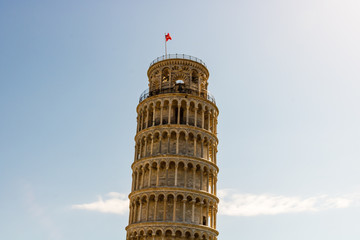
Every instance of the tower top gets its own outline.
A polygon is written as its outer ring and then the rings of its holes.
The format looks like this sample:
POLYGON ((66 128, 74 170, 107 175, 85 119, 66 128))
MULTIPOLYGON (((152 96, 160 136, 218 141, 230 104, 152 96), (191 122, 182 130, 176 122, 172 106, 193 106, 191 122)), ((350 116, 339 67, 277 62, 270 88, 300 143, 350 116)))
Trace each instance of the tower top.
POLYGON ((183 54, 168 54, 157 58, 153 61, 151 63, 147 72, 149 83, 149 89, 145 90, 141 96, 139 102, 149 97, 161 94, 174 93, 185 93, 202 97, 214 103, 215 103, 215 98, 207 91, 208 85, 209 72, 205 63, 200 59, 195 57, 183 54))
POLYGON ((205 63, 200 59, 193 56, 188 55, 184 54, 169 54, 158 57, 151 62, 149 67, 150 67, 156 63, 160 61, 171 59, 185 59, 193 61, 200 63, 206 67, 207 67, 205 63))

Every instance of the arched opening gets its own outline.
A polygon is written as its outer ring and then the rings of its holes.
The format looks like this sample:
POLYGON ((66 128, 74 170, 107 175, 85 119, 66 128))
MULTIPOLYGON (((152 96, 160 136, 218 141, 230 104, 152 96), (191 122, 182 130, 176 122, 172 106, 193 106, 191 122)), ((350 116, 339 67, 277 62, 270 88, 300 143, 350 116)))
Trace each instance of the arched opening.
POLYGON ((154 106, 155 110, 155 123, 154 121, 155 126, 162 124, 160 122, 161 105, 161 102, 159 101, 157 102, 156 102, 154 106))
POLYGON ((177 133, 175 132, 171 132, 169 144, 170 144, 169 151, 170 149, 170 154, 176 154, 177 144, 177 133))
POLYGON ((170 124, 169 113, 169 109, 170 105, 168 100, 166 100, 165 102, 164 100, 164 105, 162 111, 162 124, 170 124))
POLYGON ((169 163, 168 174, 168 179, 167 186, 174 186, 175 184, 175 161, 174 163, 173 161, 169 163))
POLYGON ((195 111, 195 106, 194 102, 190 102, 189 113, 188 124, 192 126, 195 126, 195 114, 197 114, 196 109, 195 111))
POLYGON ((187 144, 185 132, 180 132, 179 137, 179 154, 182 155, 186 155, 187 147, 188 147, 187 144))
POLYGON ((182 187, 184 187, 185 175, 185 166, 183 162, 179 162, 178 165, 178 173, 177 171, 178 177, 177 186, 182 187))
POLYGON ((170 123, 173 124, 177 124, 178 122, 179 111, 178 106, 178 102, 179 101, 175 100, 171 102, 173 103, 171 105, 172 111, 172 116, 170 116, 171 118, 170 123))
POLYGON ((166 83, 169 82, 170 78, 169 70, 170 69, 166 68, 164 70, 163 68, 162 75, 162 83, 166 83))
POLYGON ((198 84, 199 76, 198 72, 195 70, 193 70, 191 74, 191 83, 195 85, 198 84))
POLYGON ((164 154, 169 153, 169 143, 168 145, 169 140, 169 136, 168 132, 163 132, 162 134, 161 143, 159 145, 159 150, 160 154, 164 154))

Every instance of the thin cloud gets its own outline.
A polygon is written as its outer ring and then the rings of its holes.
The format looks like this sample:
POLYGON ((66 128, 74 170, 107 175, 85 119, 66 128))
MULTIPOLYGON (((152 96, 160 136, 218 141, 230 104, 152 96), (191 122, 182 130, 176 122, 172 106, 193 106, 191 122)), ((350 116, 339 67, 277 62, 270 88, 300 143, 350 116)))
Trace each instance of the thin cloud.
POLYGON ((73 209, 80 209, 105 213, 110 213, 122 215, 126 214, 128 211, 128 207, 129 205, 127 195, 121 193, 111 192, 106 195, 107 196, 105 200, 100 196, 99 196, 97 201, 90 203, 81 204, 73 205, 72 206, 73 209))
MULTIPOLYGON (((310 197, 296 197, 268 194, 259 194, 239 193, 233 190, 228 189, 218 190, 218 196, 220 199, 219 214, 230 216, 247 216, 270 215, 274 215, 291 213, 312 212, 324 211, 324 210, 345 208, 360 205, 360 195, 349 195, 333 197, 326 195, 321 195, 310 197)), ((90 203, 72 205, 72 209, 78 209, 123 215, 128 213, 129 202, 126 194, 111 192, 106 195, 105 198, 99 196, 97 201, 90 203)))
POLYGON ((295 197, 278 195, 268 194, 259 194, 237 193, 232 190, 220 190, 219 193, 220 203, 219 210, 219 214, 231 216, 246 216, 269 215, 273 215, 290 213, 311 212, 317 212, 332 209, 347 208, 359 204, 359 195, 352 195, 333 197, 326 195, 322 195, 310 197, 295 197))

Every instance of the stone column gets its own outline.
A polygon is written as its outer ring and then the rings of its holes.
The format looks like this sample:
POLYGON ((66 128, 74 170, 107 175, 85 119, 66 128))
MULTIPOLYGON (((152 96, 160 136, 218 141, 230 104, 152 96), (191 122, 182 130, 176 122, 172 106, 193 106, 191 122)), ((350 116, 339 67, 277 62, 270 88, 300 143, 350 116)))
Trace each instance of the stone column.
POLYGON ((204 113, 205 109, 202 109, 202 125, 201 126, 203 130, 204 128, 205 124, 204 126, 205 120, 205 116, 204 115, 205 111, 204 113))
POLYGON ((175 166, 175 181, 174 185, 177 186, 177 182, 178 178, 177 180, 178 174, 178 163, 176 163, 175 166))
POLYGON ((136 171, 137 178, 136 183, 136 187, 135 187, 137 191, 139 189, 139 185, 140 179, 138 178, 140 178, 139 174, 140 176, 139 171, 136 171))
POLYGON ((167 198, 168 197, 164 196, 164 208, 163 217, 163 221, 166 221, 166 214, 167 202, 167 198))
POLYGON ((133 220, 134 223, 137 222, 137 215, 138 217, 137 212, 137 205, 135 200, 135 204, 133 205, 135 205, 134 210, 134 215, 133 213, 134 221, 133 220))
POLYGON ((142 140, 140 140, 140 145, 139 154, 139 158, 137 159, 141 159, 142 157, 142 140))
POLYGON ((157 208, 158 198, 156 195, 154 201, 155 201, 154 208, 154 219, 153 217, 154 221, 157 221, 157 208))
POLYGON ((162 154, 162 133, 160 133, 159 138, 159 154, 162 154))
POLYGON ((193 170, 193 189, 195 189, 196 183, 196 168, 194 165, 193 170))
POLYGON ((176 154, 179 154, 179 140, 180 134, 178 133, 176 133, 176 154))
POLYGON ((149 168, 149 172, 148 183, 148 187, 151 187, 151 181, 152 167, 150 163, 149 168))
POLYGON ((199 223, 202 225, 203 225, 202 221, 203 215, 203 202, 198 203, 200 204, 200 219, 199 223))
POLYGON ((151 136, 151 143, 150 156, 154 155, 153 154, 153 147, 154 139, 152 138, 154 138, 152 134, 151 136))
POLYGON ((198 82, 198 94, 200 97, 201 89, 201 78, 199 75, 198 82))
POLYGON ((172 104, 169 100, 169 105, 168 118, 168 124, 171 124, 171 106, 172 104))
POLYGON ((214 207, 212 204, 211 209, 211 219, 210 217, 211 221, 210 226, 212 229, 214 226, 214 207))
POLYGON ((214 174, 211 174, 211 181, 212 179, 211 184, 211 194, 214 194, 214 174))
POLYGON ((197 127, 197 117, 198 111, 197 113, 198 108, 195 106, 194 112, 195 110, 195 115, 194 119, 195 121, 194 126, 197 127))
POLYGON ((182 200, 183 204, 183 222, 187 221, 186 220, 186 204, 187 200, 185 199, 182 200))
POLYGON ((210 118, 211 114, 209 111, 208 116, 208 129, 206 130, 210 131, 210 118))
POLYGON ((163 109, 164 105, 161 101, 160 110, 160 125, 164 124, 163 123, 163 109))
POLYGON ((202 190, 203 186, 203 171, 200 167, 200 190, 202 190))
POLYGON ((216 134, 215 129, 215 113, 213 113, 212 118, 213 122, 212 120, 212 131, 215 135, 216 134))
POLYGON ((186 117, 186 125, 189 125, 189 110, 190 106, 187 104, 186 110, 187 108, 186 117))
POLYGON ((146 217, 145 221, 148 221, 149 215, 149 201, 151 200, 147 199, 146 212, 146 217))
POLYGON ((172 73, 170 69, 169 74, 169 85, 171 89, 172 87, 172 73))
POLYGON ((161 73, 159 77, 158 75, 159 84, 159 88, 161 92, 162 86, 162 75, 161 73))
POLYGON ((137 124, 136 133, 138 133, 140 129, 139 126, 139 113, 137 117, 136 116, 137 124))
POLYGON ((165 186, 168 186, 168 171, 169 167, 167 163, 166 164, 166 175, 165 182, 165 186))
POLYGON ((144 152, 145 150, 144 157, 148 156, 147 155, 147 135, 145 139, 145 143, 144 152))
POLYGON ((132 188, 131 192, 132 191, 136 190, 134 189, 135 177, 133 172, 132 174, 132 185, 131 190, 132 188))
POLYGON ((208 171, 206 174, 207 175, 206 182, 206 191, 209 192, 209 181, 210 175, 208 171))
POLYGON ((187 186, 187 170, 188 168, 185 164, 184 169, 184 188, 188 187, 187 186))
POLYGON ((195 221, 194 216, 195 218, 195 205, 196 201, 194 200, 191 201, 192 205, 192 223, 196 222, 195 221))
POLYGON ((141 185, 140 187, 141 189, 144 188, 144 184, 145 180, 144 182, 145 176, 145 170, 146 169, 142 168, 142 172, 141 185))
POLYGON ((181 103, 179 103, 178 106, 178 113, 177 120, 177 124, 180 124, 180 115, 181 103))
POLYGON ((156 187, 160 186, 159 185, 159 177, 160 165, 158 162, 157 168, 156 183, 156 187))
POLYGON ((167 134, 169 135, 168 138, 168 145, 167 152, 170 153, 170 143, 171 133, 167 134))
POLYGON ((206 226, 209 226, 209 203, 207 203, 206 208, 206 226))
POLYGON ((215 132, 213 133, 217 134, 217 119, 215 119, 215 132))
POLYGON ((214 194, 217 195, 217 178, 215 175, 214 188, 214 194))
POLYGON ((142 208, 142 201, 140 198, 140 203, 138 217, 138 222, 141 222, 141 218, 142 208))
POLYGON ((149 109, 147 109, 146 114, 145 128, 148 128, 149 114, 149 109))
POLYGON ((216 222, 217 218, 217 208, 215 208, 214 215, 214 227, 216 230, 216 224, 217 220, 216 222))
POLYGON ((216 158, 217 152, 217 147, 214 143, 214 163, 217 164, 217 156, 216 158))
POLYGON ((212 158, 211 159, 214 164, 215 162, 215 144, 212 144, 211 146, 212 148, 211 149, 212 153, 211 154, 212 158))
POLYGON ((201 158, 204 158, 204 150, 203 152, 204 148, 204 139, 201 139, 201 158))
POLYGON ((172 219, 174 223, 176 220, 176 196, 174 197, 173 212, 173 219, 172 219))
POLYGON ((156 111, 156 107, 157 106, 153 105, 153 113, 152 126, 155 126, 155 121, 156 111))
POLYGON ((198 156, 197 155, 197 136, 194 136, 194 157, 198 156))

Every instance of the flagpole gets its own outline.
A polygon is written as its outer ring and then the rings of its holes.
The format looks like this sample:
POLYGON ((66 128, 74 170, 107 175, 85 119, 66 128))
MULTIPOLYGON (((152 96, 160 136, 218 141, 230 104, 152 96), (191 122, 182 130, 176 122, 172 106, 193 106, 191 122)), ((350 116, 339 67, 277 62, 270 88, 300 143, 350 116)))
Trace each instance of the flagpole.
POLYGON ((166 33, 164 34, 165 44, 165 60, 167 57, 167 44, 166 37, 166 33))

